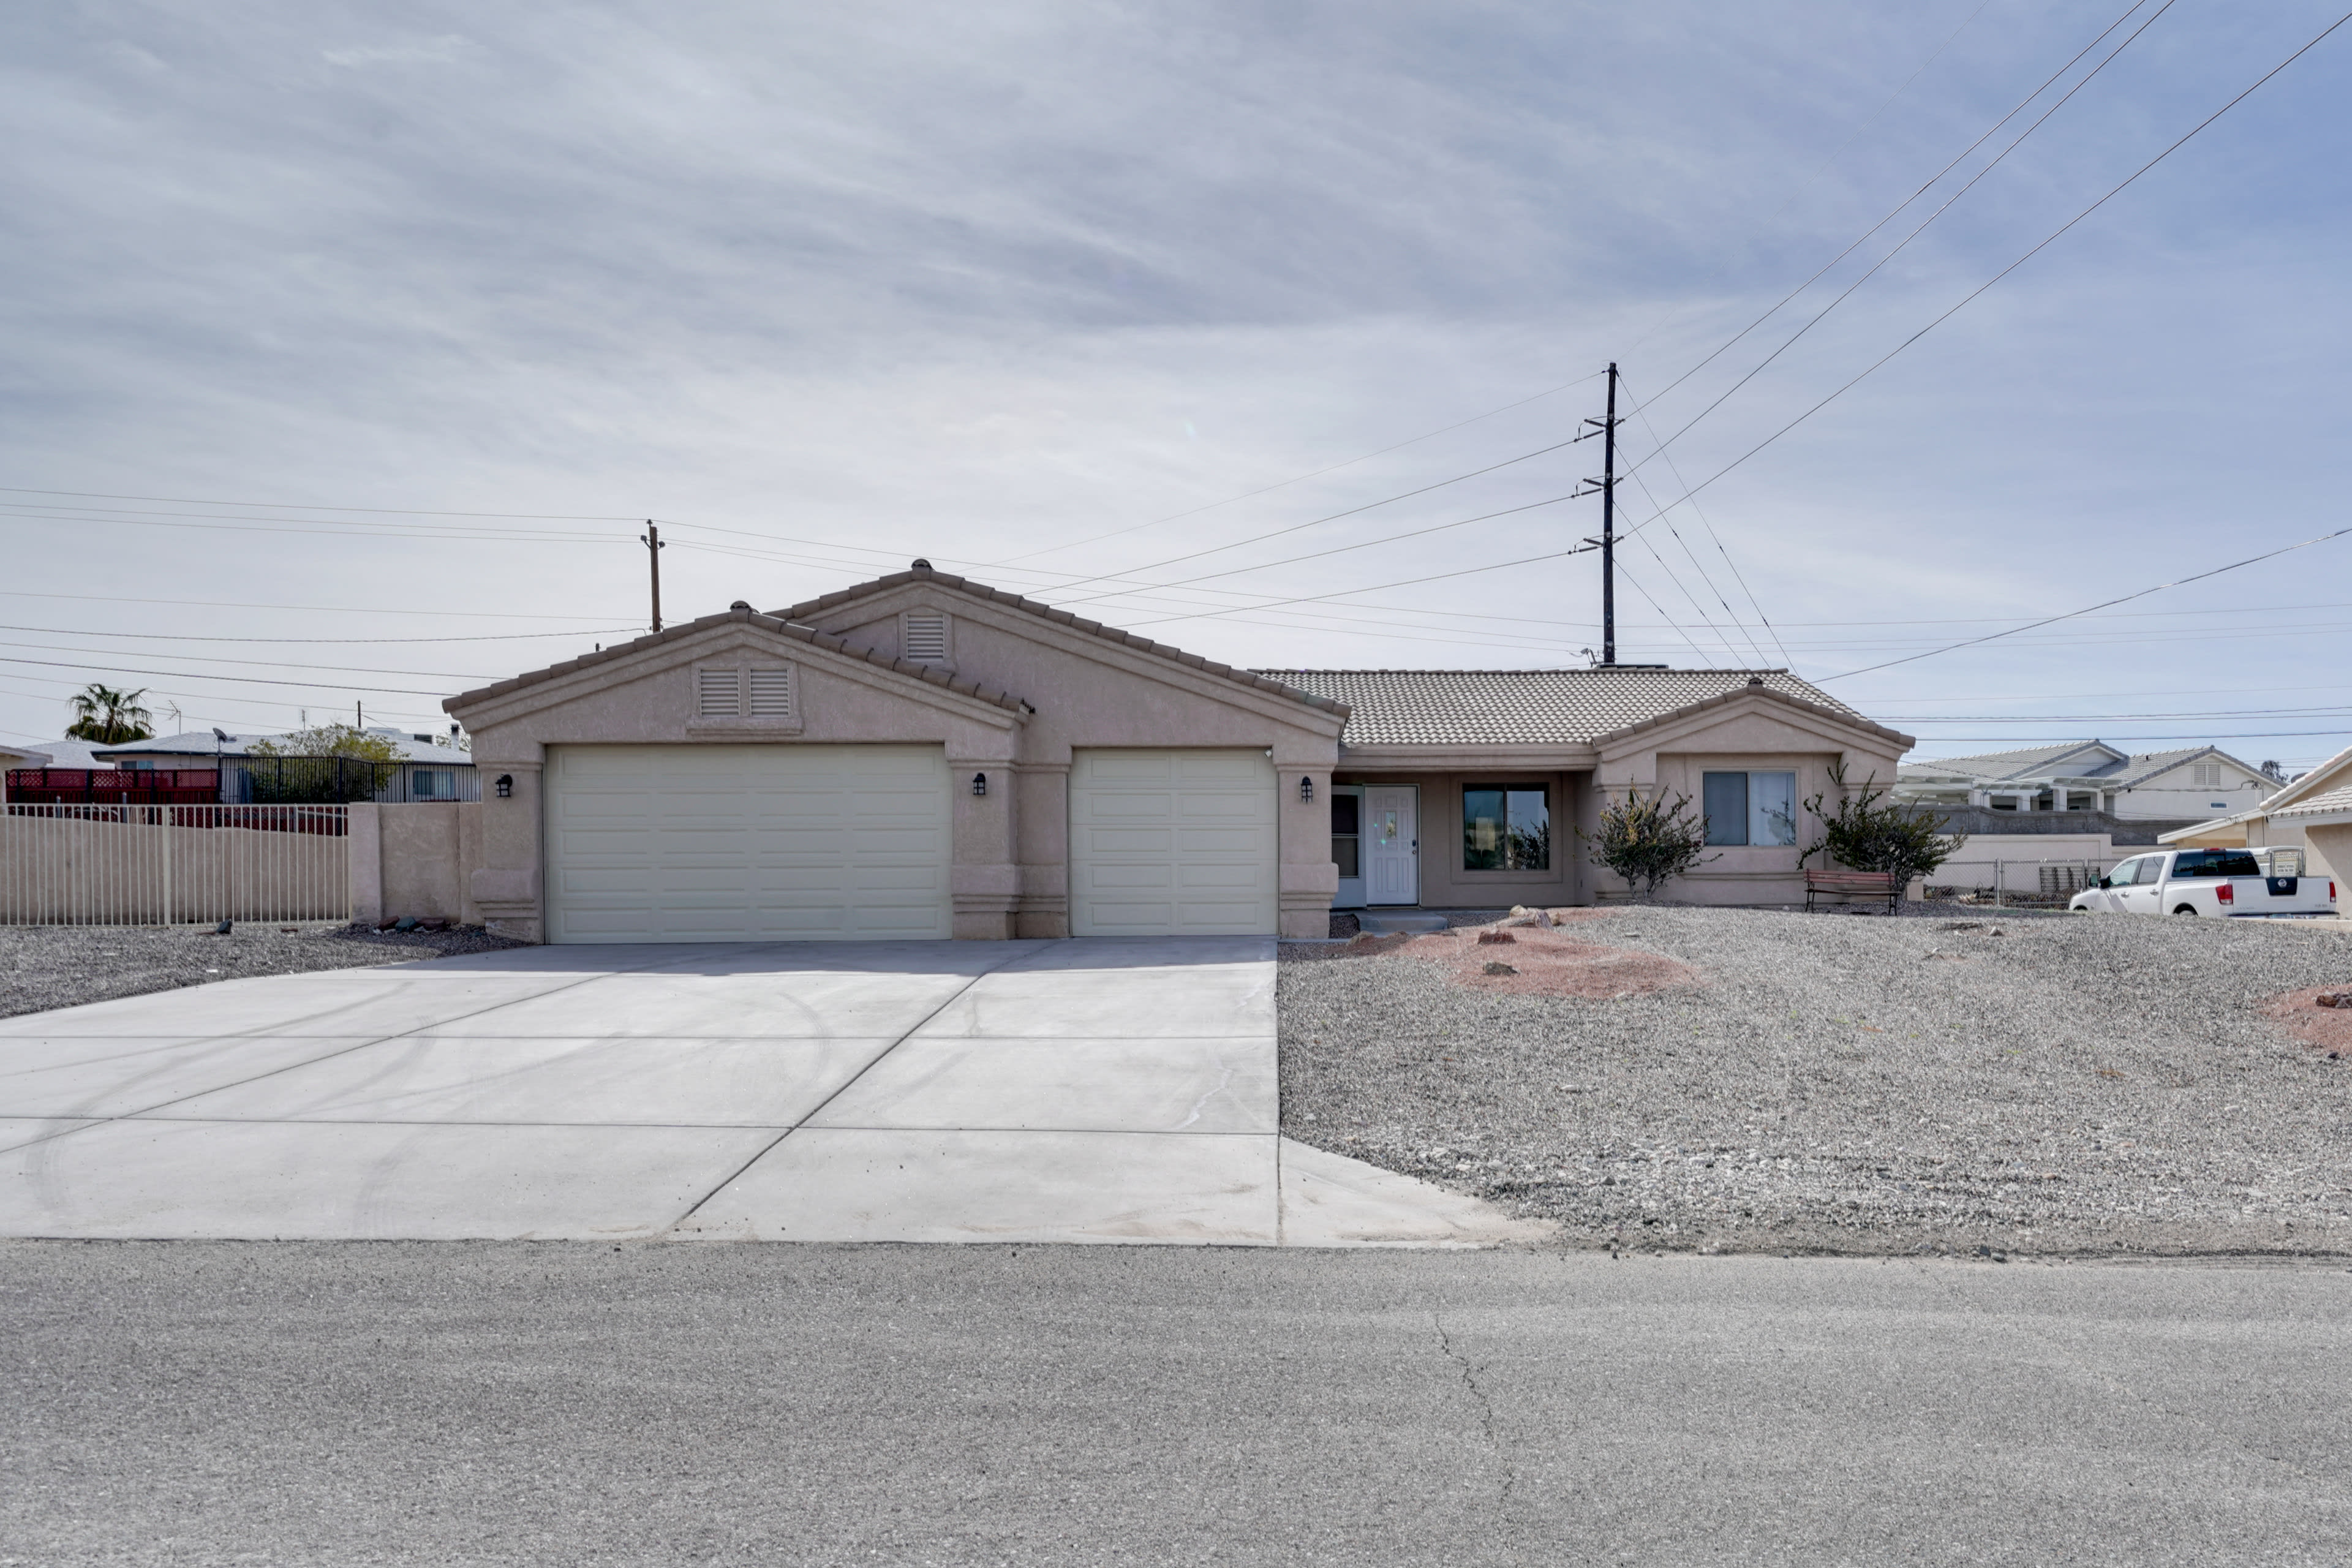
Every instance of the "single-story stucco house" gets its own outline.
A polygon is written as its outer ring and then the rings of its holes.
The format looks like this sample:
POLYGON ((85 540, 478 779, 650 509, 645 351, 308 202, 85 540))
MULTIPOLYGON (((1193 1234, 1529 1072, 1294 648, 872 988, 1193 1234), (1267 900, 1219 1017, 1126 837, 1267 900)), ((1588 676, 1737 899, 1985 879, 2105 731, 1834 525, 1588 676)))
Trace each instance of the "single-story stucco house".
POLYGON ((2352 878, 2352 750, 2347 748, 2249 809, 2161 836, 2159 843, 2179 847, 2304 847, 2307 874, 2352 878))
POLYGON ((1581 855, 1573 829, 1592 826, 1607 796, 1666 790, 1705 804, 1717 858, 1672 889, 1689 901, 1770 904, 1801 899, 1807 798, 1832 789, 1832 772, 1890 782, 1911 742, 1786 672, 1628 667, 1510 672, 1238 669, 918 563, 914 567, 767 616, 746 605, 450 699, 484 779, 467 901, 503 934, 550 942, 1205 934, 1325 935, 1333 905, 1586 904, 1624 890, 1581 855))

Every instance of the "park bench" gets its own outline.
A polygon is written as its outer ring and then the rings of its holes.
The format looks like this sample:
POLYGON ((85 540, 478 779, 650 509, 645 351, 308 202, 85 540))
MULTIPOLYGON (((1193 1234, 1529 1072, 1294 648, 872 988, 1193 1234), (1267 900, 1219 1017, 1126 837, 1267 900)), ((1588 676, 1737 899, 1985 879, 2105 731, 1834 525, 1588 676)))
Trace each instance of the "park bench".
POLYGON ((1899 907, 1900 889, 1893 873, 1843 870, 1816 870, 1808 868, 1805 872, 1807 912, 1812 912, 1817 897, 1885 900, 1891 914, 1899 907))

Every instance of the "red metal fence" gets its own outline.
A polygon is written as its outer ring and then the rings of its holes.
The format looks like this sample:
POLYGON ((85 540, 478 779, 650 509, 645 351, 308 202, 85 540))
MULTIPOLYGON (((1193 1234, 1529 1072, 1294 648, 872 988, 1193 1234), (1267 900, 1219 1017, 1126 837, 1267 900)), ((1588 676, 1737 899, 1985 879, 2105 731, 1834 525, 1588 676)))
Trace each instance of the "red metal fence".
POLYGON ((219 802, 220 773, 215 770, 28 768, 6 772, 6 796, 11 804, 67 805, 97 804, 145 805, 210 805, 219 802))

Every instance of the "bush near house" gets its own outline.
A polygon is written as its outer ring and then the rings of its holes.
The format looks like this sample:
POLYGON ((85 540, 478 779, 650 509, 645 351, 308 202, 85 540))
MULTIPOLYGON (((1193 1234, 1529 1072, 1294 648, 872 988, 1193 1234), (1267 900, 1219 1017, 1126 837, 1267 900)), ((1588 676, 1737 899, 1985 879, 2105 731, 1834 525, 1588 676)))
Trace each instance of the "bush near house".
POLYGON ((1833 811, 1826 809, 1826 792, 1808 799, 1804 807, 1822 826, 1822 836, 1801 854, 1800 864, 1825 851, 1830 861, 1851 870, 1892 874, 1898 904, 1912 879, 1939 868, 1967 842, 1967 835, 1941 833, 1937 814, 1925 807, 1880 803, 1888 799, 1888 791, 1875 787, 1874 775, 1857 790, 1849 784, 1842 765, 1832 764, 1830 773, 1841 797, 1833 811))
POLYGON ((256 741, 247 749, 251 797, 254 804, 333 804, 370 800, 392 781, 400 759, 400 750, 391 739, 338 722, 294 731, 277 740, 256 741))
POLYGON ((1665 882, 1718 857, 1706 856, 1705 820, 1689 813, 1690 797, 1630 795, 1603 805, 1596 830, 1590 834, 1578 827, 1577 834, 1598 863, 1624 879, 1638 899, 1652 900, 1665 882))

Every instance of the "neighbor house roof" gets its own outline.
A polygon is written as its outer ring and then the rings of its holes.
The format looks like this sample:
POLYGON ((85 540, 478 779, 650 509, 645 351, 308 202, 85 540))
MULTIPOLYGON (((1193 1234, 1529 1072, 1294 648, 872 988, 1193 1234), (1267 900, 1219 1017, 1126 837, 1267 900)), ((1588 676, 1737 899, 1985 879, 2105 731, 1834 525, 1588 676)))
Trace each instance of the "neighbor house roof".
POLYGON ((30 765, 71 769, 89 769, 103 766, 91 756, 95 743, 79 739, 60 739, 36 742, 20 750, 37 754, 46 754, 47 761, 30 765))
MULTIPOLYGON (((228 735, 224 741, 207 730, 91 748, 92 763, 79 765, 89 766, 141 756, 171 756, 209 759, 215 756, 246 758, 256 742, 284 743, 284 735, 258 732, 228 735)), ((475 761, 469 752, 428 740, 420 742, 412 732, 374 726, 365 732, 394 743, 399 761, 443 766, 471 766, 475 761)))
POLYGON ((797 623, 893 587, 918 582, 945 587, 971 597, 996 604, 1215 676, 1290 698, 1311 707, 1345 712, 1346 705, 1317 691, 1298 688, 1264 672, 1239 668, 1005 591, 924 565, 894 574, 801 603, 776 613, 782 620, 797 623))
POLYGON ((1387 745, 1580 744, 1706 701, 1736 694, 1758 681, 1765 689, 1866 724, 1859 712, 1785 670, 1594 668, 1514 670, 1379 669, 1259 671, 1261 675, 1349 708, 1351 715, 1342 741, 1349 746, 1387 745))
POLYGON ((2130 754, 2094 739, 2000 752, 1927 760, 1902 764, 1898 775, 1907 783, 1950 777, 1993 782, 2026 782, 2053 778, 2096 779, 2103 784, 2130 787, 2189 761, 2210 755, 2231 762, 2253 773, 2259 771, 2210 745, 2130 754), (2098 757, 2096 764, 2077 769, 2059 766, 2071 759, 2098 757))

